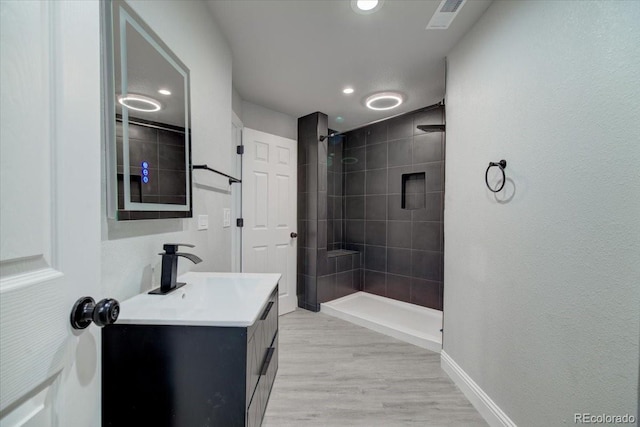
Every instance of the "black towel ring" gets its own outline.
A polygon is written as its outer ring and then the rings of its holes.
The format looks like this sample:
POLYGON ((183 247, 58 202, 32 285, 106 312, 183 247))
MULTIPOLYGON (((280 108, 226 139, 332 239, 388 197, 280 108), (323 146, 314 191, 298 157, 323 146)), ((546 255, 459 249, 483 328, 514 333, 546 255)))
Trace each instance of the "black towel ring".
POLYGON ((489 162, 489 165, 486 170, 485 175, 485 182, 489 190, 495 193, 500 192, 503 188, 505 184, 506 178, 504 170, 506 168, 507 164, 506 160, 503 159, 498 162, 489 162), (491 167, 498 166, 502 174, 502 182, 499 188, 496 189, 492 189, 488 181, 488 174, 491 167))

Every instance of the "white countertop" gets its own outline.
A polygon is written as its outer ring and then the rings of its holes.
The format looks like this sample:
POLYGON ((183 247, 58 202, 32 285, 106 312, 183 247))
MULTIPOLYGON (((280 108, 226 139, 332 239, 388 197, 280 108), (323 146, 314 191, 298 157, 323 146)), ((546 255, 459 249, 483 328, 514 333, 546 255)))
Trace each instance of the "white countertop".
POLYGON ((189 272, 178 277, 178 282, 186 282, 186 285, 166 295, 158 295, 140 294, 121 303, 119 317, 115 324, 178 325, 221 326, 233 326, 244 327, 249 326, 255 322, 265 303, 280 279, 281 274, 233 273, 189 272))

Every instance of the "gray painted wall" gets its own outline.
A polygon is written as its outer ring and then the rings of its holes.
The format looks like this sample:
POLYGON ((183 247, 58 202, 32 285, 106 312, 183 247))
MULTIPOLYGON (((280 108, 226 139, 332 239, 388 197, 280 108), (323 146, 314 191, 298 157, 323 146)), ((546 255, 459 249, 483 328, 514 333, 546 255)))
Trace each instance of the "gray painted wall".
POLYGON ((241 109, 243 125, 248 128, 279 136, 296 140, 298 136, 297 127, 297 118, 292 116, 269 109, 247 101, 242 101, 242 105, 241 109))
POLYGON ((243 102, 241 97, 235 88, 232 88, 232 109, 235 114, 242 120, 242 102, 243 102))
POLYGON ((449 56, 447 96, 447 142, 445 199, 444 350, 498 405, 518 426, 574 425, 574 412, 637 415, 640 320, 640 147, 640 48, 640 2, 595 2, 521 1, 495 2, 449 56), (487 163, 504 158, 508 161, 506 190, 495 197, 485 188, 484 175, 487 163))
MULTIPOLYGON (((200 256, 204 261, 196 266, 185 260, 179 261, 179 274, 190 270, 203 271, 231 271, 231 228, 222 228, 222 209, 231 205, 230 188, 226 179, 205 171, 193 171, 193 218, 124 222, 108 220, 104 212, 102 222, 102 285, 105 295, 123 300, 159 284, 161 245, 166 242, 193 243, 197 248, 187 250, 200 256), (197 231, 197 217, 201 214, 209 214, 209 230, 197 231)), ((198 2, 160 2, 134 1, 129 3, 136 11, 190 69, 191 82, 192 140, 192 158, 194 163, 206 163, 213 168, 229 173, 233 163, 231 142, 232 92, 231 73, 232 59, 229 47, 212 22, 210 12, 206 4, 198 2)), ((106 186, 103 181, 103 199, 106 186)))

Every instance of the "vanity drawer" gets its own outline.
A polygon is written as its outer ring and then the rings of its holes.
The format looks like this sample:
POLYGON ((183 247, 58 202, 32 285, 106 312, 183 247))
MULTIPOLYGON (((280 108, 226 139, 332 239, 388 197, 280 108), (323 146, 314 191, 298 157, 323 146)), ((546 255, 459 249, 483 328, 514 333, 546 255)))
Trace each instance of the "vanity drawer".
POLYGON ((275 379, 278 368, 278 338, 276 333, 267 352, 264 362, 261 369, 261 375, 254 394, 247 410, 247 427, 258 427, 261 425, 275 379))
POLYGON ((246 401, 250 402, 261 376, 261 370, 268 352, 278 328, 278 287, 276 286, 255 323, 248 328, 247 363, 247 370, 246 401))

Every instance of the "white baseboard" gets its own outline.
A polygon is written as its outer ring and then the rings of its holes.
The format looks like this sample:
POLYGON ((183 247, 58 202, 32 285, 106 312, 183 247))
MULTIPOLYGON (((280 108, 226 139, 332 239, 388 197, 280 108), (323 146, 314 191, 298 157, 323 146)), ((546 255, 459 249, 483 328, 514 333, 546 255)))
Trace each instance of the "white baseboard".
POLYGON ((491 427, 518 427, 502 410, 443 349, 441 352, 441 367, 449 376, 486 421, 491 427))

